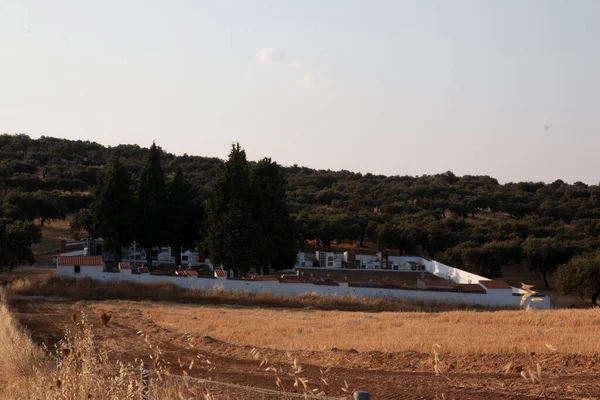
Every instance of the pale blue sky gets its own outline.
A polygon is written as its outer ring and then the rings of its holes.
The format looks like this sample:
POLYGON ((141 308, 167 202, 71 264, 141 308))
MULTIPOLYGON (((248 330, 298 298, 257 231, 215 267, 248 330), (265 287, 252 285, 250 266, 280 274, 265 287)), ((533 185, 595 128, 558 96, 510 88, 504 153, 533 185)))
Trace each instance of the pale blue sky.
POLYGON ((103 144, 136 143, 147 147, 154 140, 167 151, 225 158, 232 142, 239 141, 252 160, 268 156, 283 164, 388 174, 430 174, 451 170, 458 174, 489 174, 502 181, 531 180, 600 182, 600 0, 511 0, 317 1, 266 1, 0 0, 0 132, 55 136, 96 141, 103 144))

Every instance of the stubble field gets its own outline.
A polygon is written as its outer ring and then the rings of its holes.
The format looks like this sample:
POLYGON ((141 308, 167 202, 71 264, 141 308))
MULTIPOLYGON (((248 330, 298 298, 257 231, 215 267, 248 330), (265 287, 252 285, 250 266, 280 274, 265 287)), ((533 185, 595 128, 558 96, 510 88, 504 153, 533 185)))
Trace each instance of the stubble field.
MULTIPOLYGON (((397 312, 366 312, 333 310, 266 308, 211 304, 184 304, 164 302, 110 300, 96 301, 76 300, 52 296, 12 295, 10 301, 11 314, 29 331, 35 343, 52 348, 60 339, 78 329, 83 318, 94 333, 94 343, 105 350, 110 359, 134 364, 160 353, 168 379, 210 379, 213 383, 192 380, 188 385, 199 385, 216 398, 285 398, 276 391, 286 390, 289 396, 304 392, 301 385, 294 387, 295 376, 305 379, 311 392, 339 398, 354 390, 367 390, 377 399, 465 399, 600 398, 600 310, 397 312), (103 313, 112 317, 108 326, 102 327, 97 317, 103 313), (296 373, 297 365, 302 365, 301 373, 296 373)), ((182 398, 207 398, 187 388, 182 398)))

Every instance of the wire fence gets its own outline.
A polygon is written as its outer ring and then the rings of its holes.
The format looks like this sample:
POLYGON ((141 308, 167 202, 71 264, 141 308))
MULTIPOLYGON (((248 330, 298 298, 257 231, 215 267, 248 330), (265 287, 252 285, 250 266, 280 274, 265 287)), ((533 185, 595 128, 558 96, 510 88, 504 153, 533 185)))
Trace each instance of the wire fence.
POLYGON ((298 393, 257 387, 193 377, 174 374, 160 374, 157 372, 152 372, 148 374, 149 379, 144 384, 144 372, 142 372, 142 400, 150 400, 151 396, 152 380, 174 380, 184 388, 189 390, 190 387, 204 390, 215 396, 223 395, 228 398, 241 399, 287 399, 297 398, 304 399, 341 400, 348 400, 352 396, 340 397, 321 395, 314 393, 298 393), (250 397, 248 393, 253 393, 254 395, 250 397))

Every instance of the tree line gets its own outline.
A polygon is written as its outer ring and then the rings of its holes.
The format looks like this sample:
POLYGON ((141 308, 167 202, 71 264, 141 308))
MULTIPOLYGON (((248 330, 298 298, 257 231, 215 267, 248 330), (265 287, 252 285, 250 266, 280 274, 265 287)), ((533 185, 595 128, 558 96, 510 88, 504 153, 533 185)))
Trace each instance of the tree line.
MULTIPOLYGON (((195 206, 202 214, 199 233, 195 238, 204 255, 231 265, 240 265, 242 258, 257 266, 288 265, 290 250, 268 261, 266 249, 286 248, 289 237, 283 246, 265 233, 285 231, 295 240, 294 249, 304 249, 308 242, 323 249, 333 249, 338 243, 351 242, 359 249, 364 246, 375 247, 391 253, 422 254, 489 277, 501 277, 503 266, 510 264, 531 269, 547 282, 549 277, 555 276, 557 285, 563 289, 558 268, 579 257, 590 257, 599 246, 600 222, 600 186, 578 182, 571 184, 558 180, 551 183, 535 182, 512 182, 504 184, 489 176, 457 176, 451 172, 419 176, 387 176, 340 171, 318 170, 297 166, 276 168, 281 177, 279 189, 260 194, 259 186, 272 187, 268 182, 270 168, 266 161, 248 162, 242 149, 235 147, 227 160, 186 155, 176 156, 158 149, 152 157, 159 163, 166 177, 163 191, 159 178, 146 172, 150 155, 155 150, 132 145, 105 147, 95 143, 45 137, 32 139, 24 135, 0 135, 0 189, 3 213, 14 220, 45 223, 68 213, 80 213, 73 224, 75 230, 89 210, 93 210, 98 196, 93 196, 105 183, 113 168, 112 160, 119 158, 119 168, 127 172, 131 180, 131 197, 136 218, 151 222, 134 232, 135 239, 145 243, 177 243, 171 228, 162 224, 161 197, 168 203, 173 179, 178 173, 191 191, 195 206), (151 206, 134 205, 143 194, 142 187, 157 190, 157 195, 143 201, 151 206), (278 212, 289 217, 270 220, 270 209, 282 207, 278 212), (233 249, 236 238, 248 238, 243 247, 233 249), (217 249, 228 247, 232 251, 222 255, 217 249), (277 204, 282 192, 285 200, 277 204), (156 226, 161 226, 160 232, 153 232, 156 226), (271 202, 269 208, 260 206, 271 202), (241 225, 231 221, 245 221, 241 225)), ((172 203, 174 209, 190 208, 172 203)))
POLYGON ((160 149, 153 143, 141 170, 136 185, 132 183, 130 174, 117 157, 113 160, 95 191, 92 202, 81 222, 92 236, 104 238, 106 248, 113 251, 118 262, 121 258, 121 247, 127 247, 135 240, 146 249, 147 265, 152 265, 152 247, 170 245, 174 250, 176 266, 181 264, 181 251, 199 249, 217 265, 223 264, 227 269, 233 270, 240 276, 244 276, 250 268, 269 268, 282 269, 293 265, 295 260, 295 227, 286 207, 284 186, 285 182, 280 166, 267 158, 260 161, 251 167, 246 158, 245 151, 237 144, 233 146, 228 159, 220 168, 206 198, 201 198, 183 174, 182 169, 176 166, 171 179, 166 179, 160 160, 160 149))
POLYGON ((103 237, 106 249, 114 251, 116 260, 120 261, 122 256, 121 251, 122 247, 128 248, 133 241, 139 242, 146 250, 147 264, 152 266, 152 247, 168 245, 174 247, 177 266, 181 263, 181 249, 193 248, 198 237, 201 220, 201 203, 179 169, 175 170, 171 179, 167 180, 160 162, 160 149, 153 143, 139 175, 137 182, 133 182, 129 172, 116 156, 110 164, 103 178, 94 192, 93 199, 87 212, 83 213, 78 223, 84 227, 92 237, 103 237))

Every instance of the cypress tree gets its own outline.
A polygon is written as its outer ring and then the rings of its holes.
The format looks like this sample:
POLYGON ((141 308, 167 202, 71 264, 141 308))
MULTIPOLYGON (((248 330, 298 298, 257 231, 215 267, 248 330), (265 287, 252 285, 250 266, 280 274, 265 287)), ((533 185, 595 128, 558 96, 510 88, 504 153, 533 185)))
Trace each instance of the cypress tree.
POLYGON ((255 220, 259 228, 258 233, 258 257, 259 265, 265 269, 272 267, 277 270, 285 269, 293 266, 296 260, 295 241, 295 221, 290 217, 286 203, 285 180, 280 166, 268 158, 259 161, 252 170, 251 179, 252 190, 254 202, 255 220))
POLYGON ((204 236, 203 247, 215 265, 223 263, 226 268, 235 271, 238 277, 244 276, 250 268, 257 266, 258 238, 257 232, 259 228, 255 222, 250 186, 249 167, 245 152, 238 144, 233 145, 228 159, 224 164, 219 172, 213 185, 211 194, 206 205, 206 217, 204 227, 204 236))
POLYGON ((201 208, 199 204, 198 197, 188 181, 184 177, 181 168, 176 168, 173 178, 169 183, 167 188, 168 204, 167 241, 172 248, 175 254, 175 262, 176 266, 181 265, 181 251, 193 249, 196 242, 199 238, 201 223, 201 208))
POLYGON ((135 217, 135 212, 133 206, 133 196, 131 188, 131 182, 129 173, 124 165, 120 163, 119 159, 115 158, 108 168, 105 177, 96 191, 85 222, 89 232, 93 236, 103 238, 107 249, 113 250, 117 261, 121 261, 121 249, 131 243, 133 231, 133 221, 135 217))
POLYGON ((136 234, 137 238, 146 251, 147 264, 149 268, 152 264, 152 248, 163 244, 166 238, 167 218, 166 214, 167 208, 167 202, 165 182, 165 177, 161 167, 160 156, 160 151, 154 143, 153 143, 148 154, 146 161, 140 173, 137 191, 137 212, 136 234))

